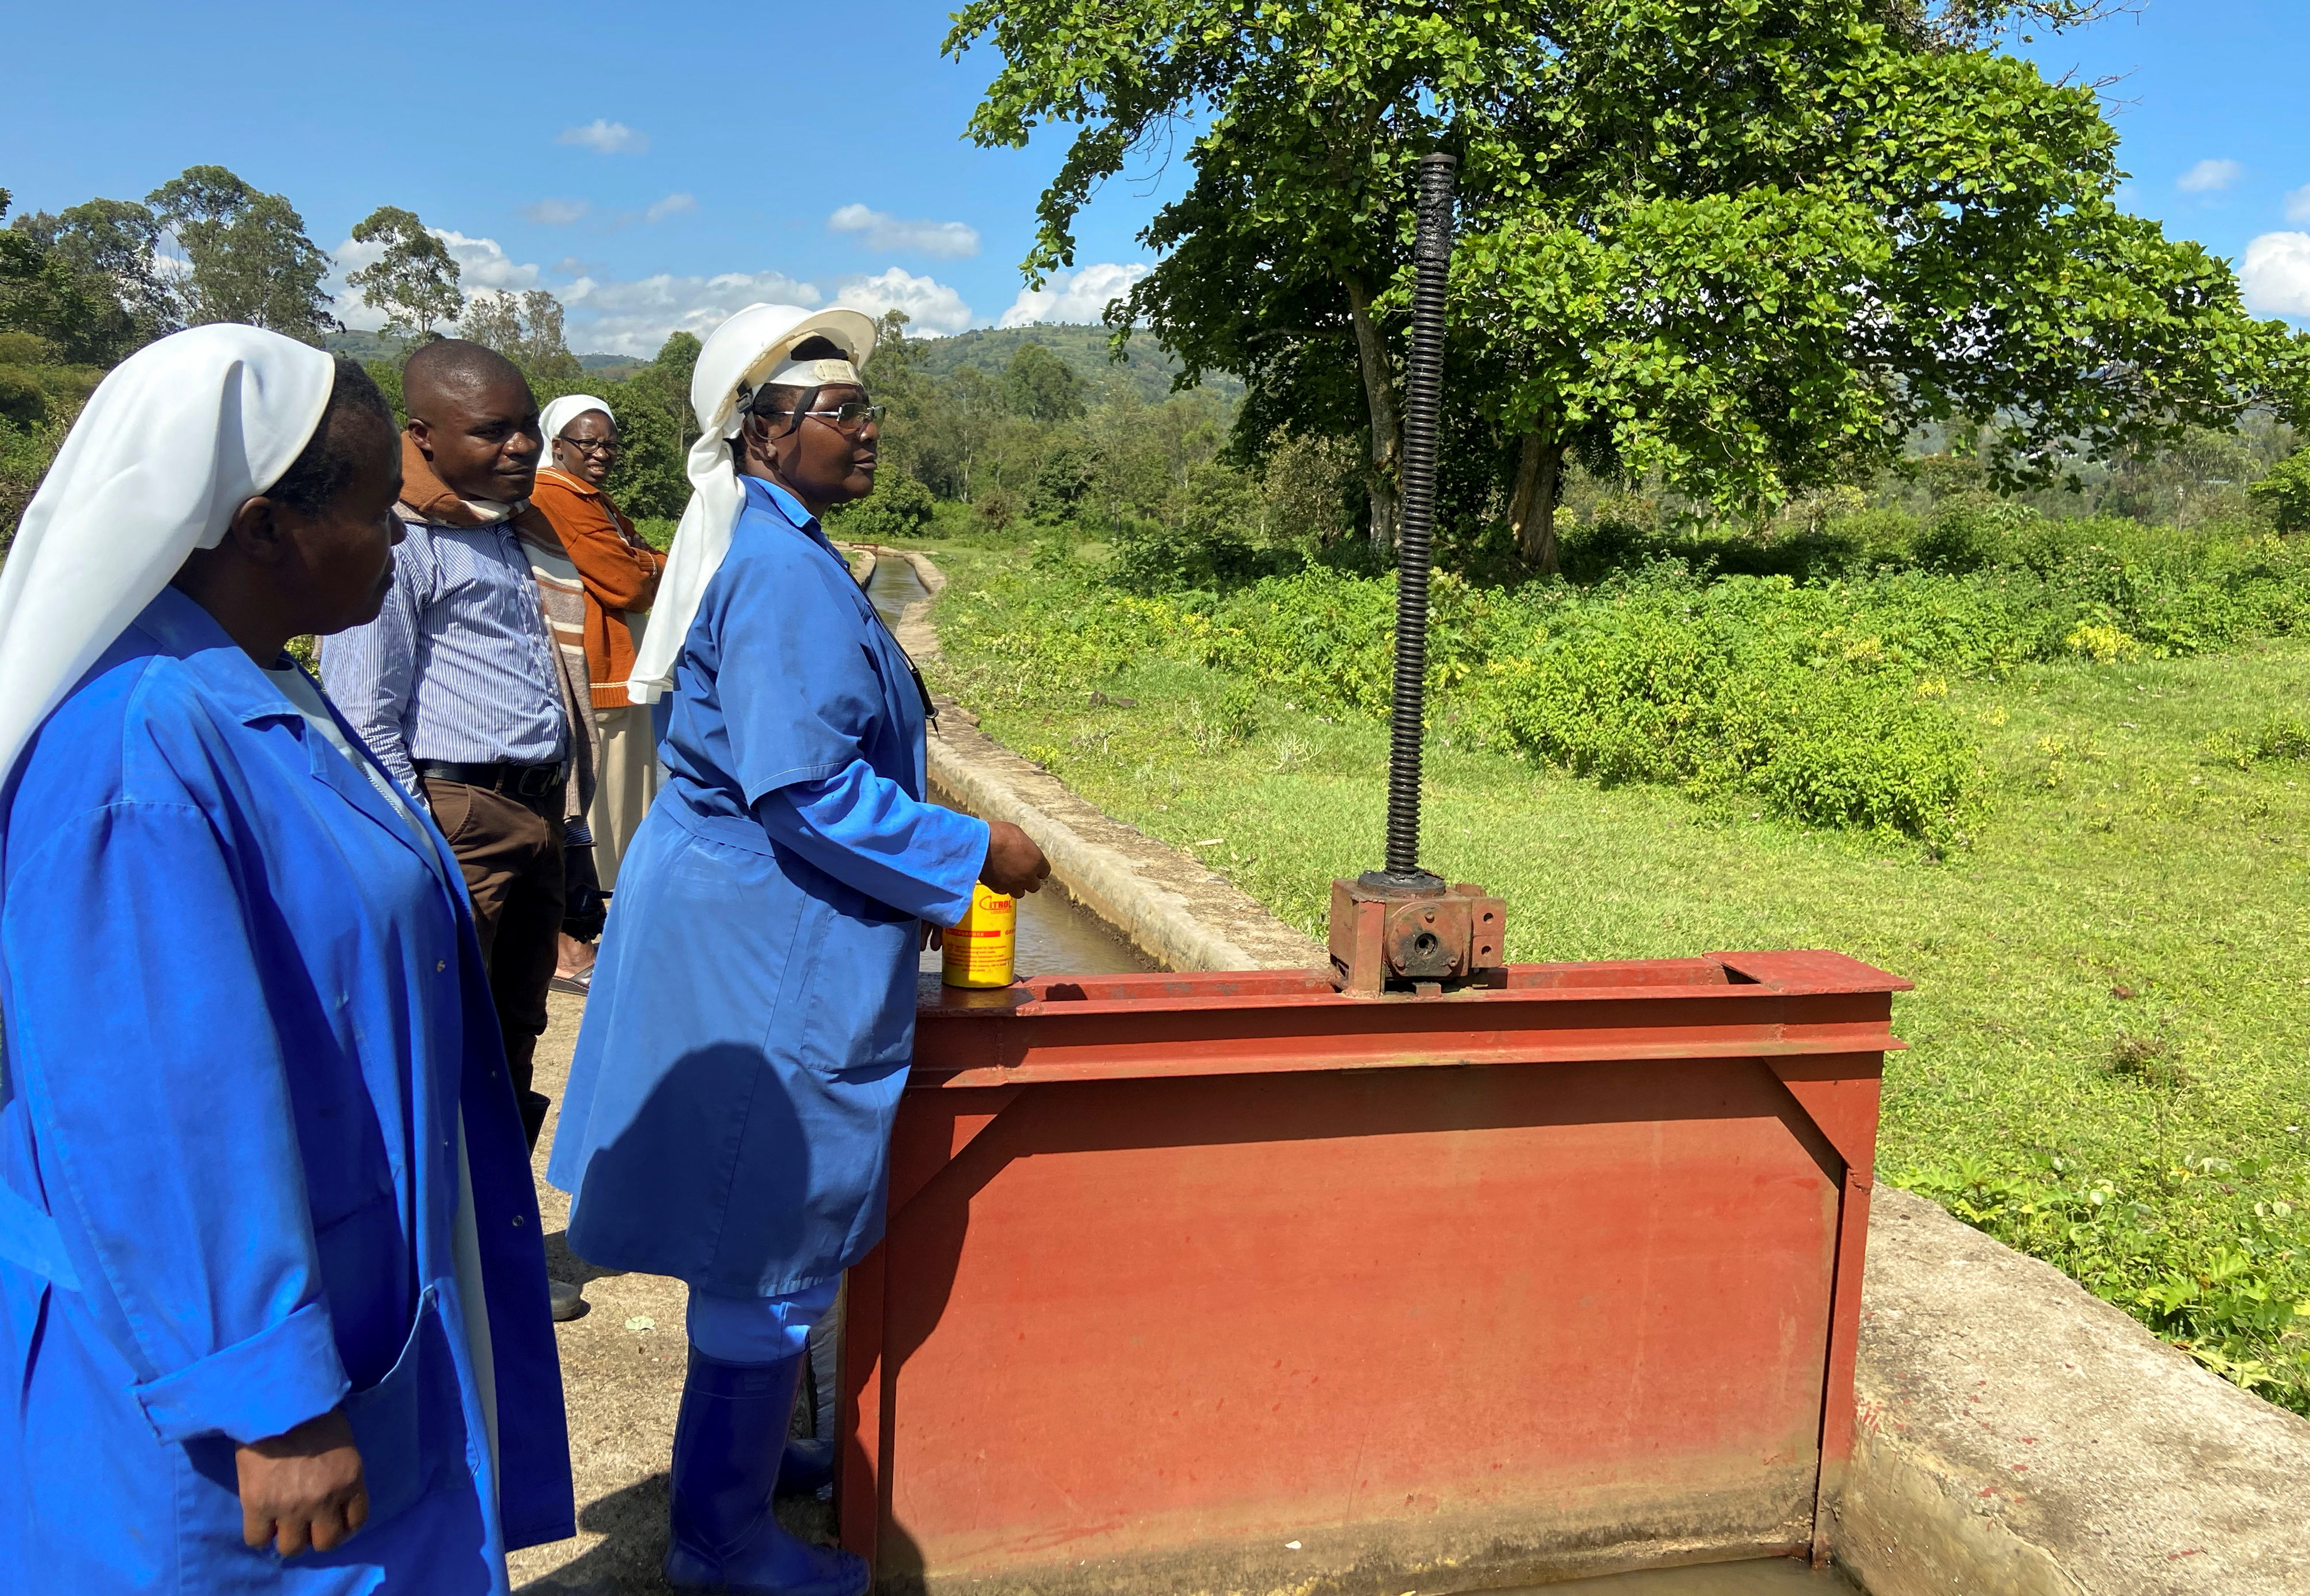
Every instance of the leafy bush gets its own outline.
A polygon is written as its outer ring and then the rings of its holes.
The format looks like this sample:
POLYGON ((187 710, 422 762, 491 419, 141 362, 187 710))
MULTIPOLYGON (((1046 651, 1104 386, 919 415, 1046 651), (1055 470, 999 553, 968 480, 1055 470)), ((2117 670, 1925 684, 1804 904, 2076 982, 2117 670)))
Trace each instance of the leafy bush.
POLYGON ((21 518, 63 442, 66 428, 62 418, 52 417, 43 423, 21 427, 0 417, 0 556, 4 556, 21 518))
POLYGON ((877 542, 922 537, 934 521, 937 504, 928 489, 902 471, 890 471, 878 477, 873 496, 837 508, 827 519, 829 534, 854 542, 877 542))
POLYGON ((2310 1416, 2310 1301, 2305 1301, 2297 1234, 2302 1217, 2296 1203, 2283 1197, 2228 1202, 2213 1223, 2198 1223, 2190 1196, 2210 1187, 2228 1197, 2265 1173, 2259 1160, 2201 1157, 2168 1168, 2147 1163, 2121 1178, 2088 1174, 2060 1155, 2039 1153, 2019 1173, 1999 1172, 1984 1159, 1966 1158, 1952 1167, 1898 1175, 1895 1183, 1936 1199, 1959 1219, 2017 1249, 2054 1264, 2098 1296, 2129 1312, 2216 1372, 2296 1411, 2310 1416))
MULTIPOLYGON (((1484 588, 1444 573, 1435 579, 1429 650, 1431 720, 1439 736, 1547 762, 1602 781, 1672 784, 1698 796, 1736 794, 1799 823, 1906 835, 1941 845, 1964 833, 1984 786, 1975 744, 1939 700, 1950 677, 1994 676, 2031 662, 2097 665, 2188 654, 2310 627, 2310 551, 2263 533, 2184 533, 2116 521, 2055 523, 1993 501, 1957 499, 1928 527, 1903 516, 1849 516, 1809 540, 1805 559, 1841 562, 1828 574, 1713 575, 1719 550, 1642 559, 1584 587, 1559 582, 1484 588)), ((997 697, 1054 681, 1090 682, 1157 653, 1226 672, 1304 707, 1384 716, 1393 677, 1393 582, 1316 564, 1263 577, 1289 553, 1255 548, 1230 529, 1244 522, 1217 507, 1210 517, 1119 533, 1109 586, 1072 559, 1049 562, 1031 578, 994 578, 942 613, 957 628, 949 649, 997 697)), ((1625 561, 1674 542, 1633 509, 1590 524, 1584 558, 1625 561)))
POLYGON ((2270 511, 2280 532, 2310 531, 2310 447, 2298 451, 2277 465, 2266 478, 2252 485, 2247 490, 2253 499, 2270 511))
POLYGON ((29 369, 20 366, 0 363, 0 419, 21 425, 36 425, 47 417, 48 411, 48 394, 29 369))
POLYGON ((977 518, 989 529, 999 531, 1008 528, 1020 514, 1020 506, 1015 497, 999 486, 982 490, 975 499, 973 507, 977 518))

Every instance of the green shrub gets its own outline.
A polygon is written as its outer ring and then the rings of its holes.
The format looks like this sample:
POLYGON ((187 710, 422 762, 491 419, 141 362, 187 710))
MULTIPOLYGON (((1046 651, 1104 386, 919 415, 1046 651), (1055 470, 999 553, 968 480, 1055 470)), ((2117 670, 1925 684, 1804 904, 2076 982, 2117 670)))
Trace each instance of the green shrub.
POLYGON ((982 490, 974 499, 972 507, 977 520, 989 529, 999 532, 1008 528, 1019 516, 1020 508, 1019 502, 1013 495, 999 486, 982 490))
POLYGON ((35 425, 47 418, 48 412, 48 393, 29 368, 0 363, 0 418, 22 426, 35 425))
MULTIPOLYGON (((1557 765, 1601 781, 1671 784, 1699 796, 1736 794, 1799 823, 1906 835, 1941 845, 1965 831, 1984 785, 1976 746, 1939 700, 1950 678, 1995 676, 2033 662, 2101 668, 2310 629, 2310 548, 2249 529, 2185 533, 2109 519, 2054 522, 1995 501, 1956 499, 1924 530, 1905 517, 1847 517, 1804 539, 1807 559, 1839 561, 1833 575, 1719 575, 1683 556, 1634 556, 1676 542, 1637 517, 1601 517, 1584 531, 1588 553, 1624 562, 1588 587, 1550 581, 1486 588, 1442 573, 1433 585, 1429 685, 1437 735, 1557 765)), ((1086 684, 1155 653, 1225 672, 1298 707, 1379 716, 1386 712, 1393 674, 1393 582, 1316 565, 1262 576, 1260 561, 1275 557, 1234 538, 1218 516, 1174 528, 1133 527, 1116 535, 1112 585, 1099 585, 1074 559, 1046 560, 1032 578, 994 578, 941 615, 960 617, 952 655, 977 674, 973 690, 1026 694, 1036 681, 1086 684)))
POLYGON ((0 417, 0 556, 4 556, 21 518, 61 445, 66 429, 61 418, 53 418, 42 423, 22 428, 0 417))
POLYGON ((929 490, 904 472, 891 471, 879 476, 871 497, 839 507, 826 518, 829 534, 853 542, 876 542, 921 538, 934 521, 938 504, 929 490))
POLYGON ((2247 490, 2253 499, 2270 512, 2278 529, 2282 532, 2310 531, 2310 447, 2298 451, 2277 465, 2268 476, 2247 490))
POLYGON ((1956 1167, 1895 1175, 1894 1183, 1934 1198, 1961 1219, 2017 1249, 2054 1264, 2099 1297, 2128 1311, 2215 1372, 2298 1412, 2310 1416, 2310 1301, 2301 1301, 2297 1206, 2285 1198, 2225 1201, 2219 1215, 2200 1213, 2187 1197, 2196 1190, 2213 1186, 2226 1195, 2262 1180, 2265 1168, 2257 1159, 2199 1157, 2169 1168, 2148 1162, 2119 1176, 2088 1174, 2058 1154, 2037 1153, 2019 1174, 1999 1171, 1985 1159, 1966 1158, 1956 1167))

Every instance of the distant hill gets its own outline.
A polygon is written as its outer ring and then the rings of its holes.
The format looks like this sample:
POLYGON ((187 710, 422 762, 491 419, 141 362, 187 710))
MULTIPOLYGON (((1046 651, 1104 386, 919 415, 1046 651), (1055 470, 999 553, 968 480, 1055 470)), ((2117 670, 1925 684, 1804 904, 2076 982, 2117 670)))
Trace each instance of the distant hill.
POLYGON ((649 365, 648 360, 629 356, 605 353, 595 353, 578 356, 579 365, 590 375, 598 376, 608 381, 621 381, 629 378, 649 365))
MULTIPOLYGON (((324 347, 333 353, 343 353, 361 361, 378 360, 399 361, 406 352, 404 343, 372 331, 353 330, 324 335, 324 347)), ((580 366, 589 374, 609 382, 626 379, 649 363, 646 360, 619 354, 597 353, 578 356, 580 366)))
MULTIPOLYGON (((1038 343, 1064 362, 1102 395, 1128 386, 1145 403, 1159 403, 1171 395, 1171 381, 1179 363, 1157 347, 1152 336, 1142 331, 1133 335, 1124 363, 1112 361, 1106 327, 1055 324, 1035 324, 1016 328, 973 330, 945 337, 921 340, 921 369, 941 377, 967 365, 998 377, 1022 345, 1038 343)), ((1231 405, 1241 396, 1243 385, 1232 376, 1212 373, 1201 386, 1231 405)))
POLYGON ((331 353, 347 355, 364 362, 374 360, 397 360, 403 357, 404 347, 400 341, 387 339, 375 331, 351 330, 324 335, 323 345, 331 353))

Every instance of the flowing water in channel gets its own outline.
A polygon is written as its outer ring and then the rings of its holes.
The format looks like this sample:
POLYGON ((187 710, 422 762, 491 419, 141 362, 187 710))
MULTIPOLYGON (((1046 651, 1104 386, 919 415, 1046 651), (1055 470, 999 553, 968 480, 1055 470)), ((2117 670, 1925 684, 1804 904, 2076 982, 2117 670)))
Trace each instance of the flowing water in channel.
MULTIPOLYGON (((1071 973, 1100 974, 1153 970, 1157 967, 1094 917, 1072 905, 1063 889, 1054 886, 1019 900, 1017 967, 1019 976, 1071 973)), ((878 559, 868 595, 886 621, 895 627, 905 607, 929 595, 907 560, 887 553, 878 559)), ((923 955, 921 969, 935 973, 940 967, 942 956, 934 952, 923 955)))

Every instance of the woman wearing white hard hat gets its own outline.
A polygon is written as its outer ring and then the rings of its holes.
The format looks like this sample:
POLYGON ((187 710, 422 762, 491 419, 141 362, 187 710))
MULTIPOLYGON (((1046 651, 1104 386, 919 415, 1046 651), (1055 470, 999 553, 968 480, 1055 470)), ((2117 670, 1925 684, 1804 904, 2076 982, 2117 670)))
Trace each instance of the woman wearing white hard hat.
POLYGON ((916 953, 929 928, 959 922, 978 880, 1010 893, 1035 890, 1048 867, 1025 833, 925 802, 925 695, 912 667, 819 527, 823 511, 872 492, 880 429, 860 375, 874 346, 874 324, 858 311, 756 305, 723 324, 701 350, 691 392, 702 435, 688 461, 693 488, 634 672, 633 698, 669 701, 661 750, 670 775, 626 854, 563 1104, 548 1177, 573 1195, 569 1243, 593 1264, 680 1277, 690 1286, 690 1365, 674 1443, 667 1578, 678 1588, 802 1596, 857 1596, 868 1581, 862 1561, 787 1536, 770 1511, 810 1328, 830 1308, 840 1277, 881 1236, 890 1126, 911 1055, 916 953))
POLYGON ((220 324, 183 332, 134 354, 99 386, 25 516, 0 588, 0 1002, 6 1055, 0 1102, 0 1587, 22 1592, 505 1592, 507 1549, 574 1534, 569 1455, 538 1217, 518 1113, 456 863, 422 810, 398 789, 283 646, 373 619, 390 588, 400 455, 389 411, 360 367, 265 331, 220 324))

